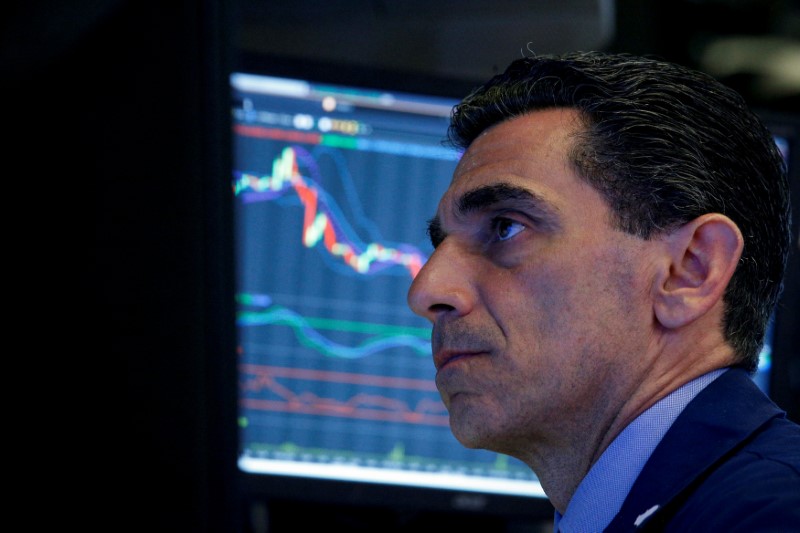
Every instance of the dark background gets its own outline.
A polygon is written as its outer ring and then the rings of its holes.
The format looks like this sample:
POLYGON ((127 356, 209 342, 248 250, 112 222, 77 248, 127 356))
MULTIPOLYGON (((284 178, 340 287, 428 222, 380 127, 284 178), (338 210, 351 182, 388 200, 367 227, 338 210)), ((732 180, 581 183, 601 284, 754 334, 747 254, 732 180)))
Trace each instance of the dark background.
MULTIPOLYGON (((234 466, 235 400, 230 232, 227 71, 243 51, 427 73, 464 80, 482 80, 528 49, 535 54, 592 48, 651 54, 706 70, 738 89, 757 110, 782 116, 799 110, 800 12, 795 2, 772 0, 669 0, 445 2, 415 1, 290 2, 189 0, 166 2, 117 0, 65 2, 41 0, 10 5, 0 32, 0 70, 6 131, 6 181, 37 197, 10 194, 11 214, 24 207, 16 221, 35 237, 29 257, 42 267, 39 286, 63 319, 36 332, 42 352, 33 354, 30 372, 53 369, 51 380, 62 384, 69 371, 69 386, 48 398, 48 451, 61 450, 45 464, 60 466, 33 472, 48 493, 68 502, 83 476, 96 473, 92 501, 82 498, 71 509, 83 518, 103 514, 116 525, 104 529, 135 531, 238 531, 238 495, 229 475, 234 466), (48 230, 31 227, 29 213, 48 230), (75 395, 76 411, 65 411, 75 395), (97 299, 88 301, 91 286, 97 299)), ((797 417, 796 394, 782 405, 797 417)))

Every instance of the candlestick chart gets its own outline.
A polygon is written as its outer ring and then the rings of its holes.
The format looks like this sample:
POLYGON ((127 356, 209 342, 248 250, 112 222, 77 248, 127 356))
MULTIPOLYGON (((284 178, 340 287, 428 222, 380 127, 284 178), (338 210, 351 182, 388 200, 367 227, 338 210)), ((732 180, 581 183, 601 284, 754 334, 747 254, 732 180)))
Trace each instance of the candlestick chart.
MULTIPOLYGON (((361 243, 337 205, 319 185, 301 175, 297 161, 299 155, 310 161, 309 168, 319 174, 316 164, 309 154, 299 147, 286 147, 274 162, 272 175, 260 176, 239 171, 234 188, 235 194, 245 194, 248 201, 272 200, 292 191, 303 205, 303 221, 302 244, 310 248, 322 243, 326 251, 360 274, 370 274, 382 269, 397 265, 403 266, 413 277, 419 270, 426 257, 419 250, 407 245, 400 248, 388 247, 379 242, 361 243)), ((359 203, 356 199, 352 208, 358 209, 359 203)))

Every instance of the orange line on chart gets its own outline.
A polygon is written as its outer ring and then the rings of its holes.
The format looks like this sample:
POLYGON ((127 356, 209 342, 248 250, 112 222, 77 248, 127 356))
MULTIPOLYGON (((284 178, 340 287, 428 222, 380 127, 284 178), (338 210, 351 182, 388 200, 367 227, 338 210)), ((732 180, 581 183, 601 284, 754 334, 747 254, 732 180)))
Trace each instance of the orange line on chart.
POLYGON ((244 392, 257 392, 265 390, 281 399, 240 398, 240 404, 247 408, 328 416, 336 416, 372 420, 396 421, 410 423, 446 426, 450 422, 445 408, 440 400, 429 397, 419 399, 413 407, 403 400, 382 395, 362 392, 344 400, 322 397, 309 391, 298 393, 276 380, 280 378, 317 381, 346 384, 372 385, 406 390, 413 389, 429 392, 436 389, 426 380, 420 380, 324 371, 253 365, 242 365, 251 378, 242 382, 241 387, 244 392))

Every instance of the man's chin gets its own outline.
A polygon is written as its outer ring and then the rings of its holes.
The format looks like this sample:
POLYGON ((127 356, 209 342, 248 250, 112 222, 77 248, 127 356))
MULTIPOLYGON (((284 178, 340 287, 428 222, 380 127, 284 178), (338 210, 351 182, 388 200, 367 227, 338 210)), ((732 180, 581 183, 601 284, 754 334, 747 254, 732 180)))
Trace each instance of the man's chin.
POLYGON ((453 435, 460 444, 466 448, 473 449, 485 449, 487 446, 487 441, 486 428, 477 428, 469 424, 461 424, 455 419, 451 413, 450 420, 450 428, 453 435))

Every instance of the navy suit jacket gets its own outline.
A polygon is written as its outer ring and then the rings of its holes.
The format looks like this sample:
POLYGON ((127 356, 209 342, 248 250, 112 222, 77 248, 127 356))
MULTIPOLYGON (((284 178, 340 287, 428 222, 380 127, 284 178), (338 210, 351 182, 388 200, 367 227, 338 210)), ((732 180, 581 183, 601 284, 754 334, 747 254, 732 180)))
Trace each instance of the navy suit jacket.
POLYGON ((696 396, 674 422, 645 465, 617 515, 606 530, 610 532, 641 531, 707 532, 800 532, 800 426, 786 419, 785 413, 772 403, 742 369, 731 369, 719 377, 696 396))

